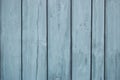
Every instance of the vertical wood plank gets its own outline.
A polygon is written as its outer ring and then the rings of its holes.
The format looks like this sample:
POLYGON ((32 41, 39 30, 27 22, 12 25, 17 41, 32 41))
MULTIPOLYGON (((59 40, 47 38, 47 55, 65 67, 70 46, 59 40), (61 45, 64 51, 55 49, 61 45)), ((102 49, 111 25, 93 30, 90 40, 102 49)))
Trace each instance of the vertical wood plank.
POLYGON ((38 16, 39 16, 38 23, 39 27, 38 30, 38 34, 39 38, 38 36, 39 44, 38 49, 39 47, 38 52, 39 52, 38 59, 38 73, 37 80, 47 80, 47 56, 46 58, 47 54, 47 50, 46 52, 47 48, 47 43, 46 36, 47 36, 46 32, 47 34, 46 30, 47 32, 46 28, 47 30, 46 25, 47 25, 46 20, 46 0, 38 0, 40 1, 39 4, 40 7, 37 9, 39 9, 38 16))
POLYGON ((1 78, 0 80, 21 80, 21 0, 0 0, 1 4, 0 2, 1 13, 0 11, 1 17, 0 19, 1 23, 0 28, 2 29, 0 30, 1 36, 1 44, 0 46, 1 50, 0 55, 1 53, 1 64, 0 62, 1 68, 1 78))
POLYGON ((46 56, 46 0, 23 0, 23 32, 22 30, 23 34, 22 36, 23 38, 22 51, 23 63, 23 80, 46 80, 47 76, 47 72, 46 69, 47 71, 46 59, 47 61, 46 56))
POLYGON ((73 77, 72 77, 73 79, 71 80, 90 80, 90 63, 91 59, 90 61, 91 57, 90 59, 91 49, 91 0, 73 0, 73 21, 72 19, 73 23, 73 25, 72 32, 73 30, 72 34, 73 33, 72 37, 73 35, 73 66, 72 64, 73 70, 73 77))
POLYGON ((104 0, 93 0, 93 8, 92 6, 93 10, 93 12, 92 16, 93 14, 92 19, 93 17, 92 21, 93 19, 92 24, 93 24, 92 29, 92 80, 104 80, 104 0))
POLYGON ((70 0, 48 0, 48 80, 70 80, 70 0))
POLYGON ((105 67, 106 71, 106 75, 105 73, 106 77, 106 80, 120 80, 120 0, 106 0, 106 69, 105 67))

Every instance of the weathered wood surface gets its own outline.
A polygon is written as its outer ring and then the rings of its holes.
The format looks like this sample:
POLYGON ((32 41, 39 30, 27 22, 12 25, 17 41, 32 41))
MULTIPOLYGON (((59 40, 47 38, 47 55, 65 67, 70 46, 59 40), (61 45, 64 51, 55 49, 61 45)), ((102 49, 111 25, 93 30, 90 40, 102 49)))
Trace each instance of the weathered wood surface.
POLYGON ((92 9, 92 80, 104 80, 104 0, 93 0, 92 9))
POLYGON ((48 0, 48 80, 70 80, 70 0, 48 0))
POLYGON ((22 27, 22 43, 23 41, 22 46, 22 64, 23 62, 22 67, 23 67, 22 72, 22 79, 25 80, 46 80, 47 76, 47 64, 46 59, 47 61, 46 57, 47 53, 46 55, 46 0, 23 0, 22 6, 22 10, 23 14, 22 19, 23 20, 22 23, 23 24, 22 27))
POLYGON ((120 0, 0 0, 0 80, 119 80, 120 78, 120 34, 120 0))
POLYGON ((105 42, 106 46, 105 50, 106 48, 106 56, 105 54, 106 60, 106 64, 105 71, 106 75, 105 73, 106 77, 105 75, 106 80, 120 80, 120 0, 106 0, 106 40, 105 42))
POLYGON ((1 15, 0 20, 0 32, 1 38, 0 38, 1 43, 0 47, 1 49, 0 48, 1 61, 0 65, 1 67, 1 71, 0 69, 1 75, 0 80, 21 80, 21 1, 19 0, 0 0, 0 17, 1 15))
POLYGON ((73 74, 72 72, 73 76, 72 79, 75 80, 90 80, 90 67, 91 57, 90 59, 91 55, 90 57, 91 53, 91 0, 73 0, 72 13, 73 13, 72 18, 73 23, 72 28, 73 44, 72 44, 73 49, 72 58, 73 56, 72 61, 73 59, 72 63, 73 63, 72 67, 73 71, 72 69, 73 74))

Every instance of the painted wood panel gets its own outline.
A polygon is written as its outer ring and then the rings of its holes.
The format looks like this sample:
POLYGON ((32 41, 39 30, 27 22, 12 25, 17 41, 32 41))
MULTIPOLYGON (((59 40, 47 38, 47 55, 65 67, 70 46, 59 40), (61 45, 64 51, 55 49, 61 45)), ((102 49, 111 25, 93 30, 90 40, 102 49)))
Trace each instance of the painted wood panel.
POLYGON ((23 14, 22 18, 23 22, 22 29, 22 41, 23 39, 22 48, 22 64, 23 62, 22 67, 23 67, 22 74, 22 79, 25 80, 46 80, 47 76, 47 64, 46 60, 47 62, 46 55, 47 55, 46 52, 46 0, 23 0, 22 6, 23 14))
POLYGON ((104 0, 93 0, 92 9, 92 80, 104 80, 104 0))
POLYGON ((119 42, 120 36, 120 1, 118 0, 0 0, 0 80, 119 80, 120 78, 120 40, 119 42))
POLYGON ((70 0, 48 0, 48 80, 70 80, 70 0))
POLYGON ((106 69, 105 73, 106 77, 105 75, 106 80, 119 80, 120 78, 120 0, 106 0, 106 56, 105 54, 106 60, 106 65, 105 69, 106 69))
POLYGON ((1 64, 1 78, 0 80, 21 80, 21 1, 19 0, 0 0, 0 9, 1 7, 0 16, 1 16, 0 21, 1 24, 0 25, 1 45, 0 44, 1 48, 0 46, 1 50, 0 48, 1 61, 0 66, 1 64))
POLYGON ((72 18, 73 23, 72 28, 73 43, 72 45, 73 49, 72 58, 73 61, 72 62, 73 65, 72 66, 73 77, 71 78, 74 80, 90 80, 90 67, 91 57, 90 59, 91 55, 90 57, 91 53, 91 0, 73 0, 72 3, 73 3, 72 6, 73 4, 72 9, 72 15, 73 13, 72 18))

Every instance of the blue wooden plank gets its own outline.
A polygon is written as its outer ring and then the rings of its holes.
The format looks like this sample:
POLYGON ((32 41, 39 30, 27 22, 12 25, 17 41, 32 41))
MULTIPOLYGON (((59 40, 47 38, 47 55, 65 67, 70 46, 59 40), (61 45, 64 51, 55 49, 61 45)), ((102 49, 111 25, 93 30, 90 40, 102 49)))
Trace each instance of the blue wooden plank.
POLYGON ((23 80, 46 80, 47 76, 47 72, 46 69, 47 71, 46 59, 47 61, 46 56, 46 0, 23 0, 23 32, 22 30, 23 34, 23 44, 22 48, 23 52, 22 50, 23 60, 22 60, 23 62, 23 80))
POLYGON ((47 43, 46 38, 47 35, 46 32, 47 34, 46 30, 47 32, 46 28, 47 30, 46 25, 46 0, 39 0, 39 9, 38 7, 39 11, 38 14, 39 18, 38 23, 39 28, 38 29, 39 40, 39 44, 38 49, 39 47, 38 53, 39 51, 38 60, 38 71, 37 80, 47 80, 47 56, 46 58, 47 54, 47 50, 46 52, 47 46, 47 45, 46 41, 47 43))
POLYGON ((73 36, 72 34, 73 38, 73 66, 72 64, 73 70, 72 69, 73 74, 73 78, 72 76, 73 79, 71 80, 90 80, 90 63, 91 59, 90 61, 91 57, 90 59, 91 49, 91 0, 73 0, 73 19, 72 17, 73 25, 72 30, 73 36))
POLYGON ((106 0, 106 69, 105 67, 106 71, 105 75, 106 80, 120 80, 120 0, 106 0))
POLYGON ((48 0, 48 80, 70 80, 70 0, 48 0))
POLYGON ((1 16, 0 20, 1 26, 0 24, 1 32, 0 30, 1 37, 0 35, 1 39, 1 48, 0 46, 1 50, 0 48, 1 52, 0 50, 1 58, 1 64, 0 62, 1 68, 1 78, 0 80, 21 80, 21 0, 0 0, 0 9, 1 7, 0 16, 1 16))
POLYGON ((93 19, 92 24, 93 24, 92 27, 92 80, 104 80, 104 0, 93 0, 93 8, 92 6, 93 10, 93 12, 92 16, 93 14, 92 19, 93 17, 92 21, 93 19))

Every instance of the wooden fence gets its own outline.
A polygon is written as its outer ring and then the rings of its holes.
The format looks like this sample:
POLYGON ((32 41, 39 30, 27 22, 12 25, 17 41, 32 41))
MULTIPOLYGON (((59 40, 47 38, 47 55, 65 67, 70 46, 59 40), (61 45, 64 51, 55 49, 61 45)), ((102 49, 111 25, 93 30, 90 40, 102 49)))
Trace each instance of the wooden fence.
POLYGON ((0 80, 120 80, 120 0, 0 0, 0 80))

